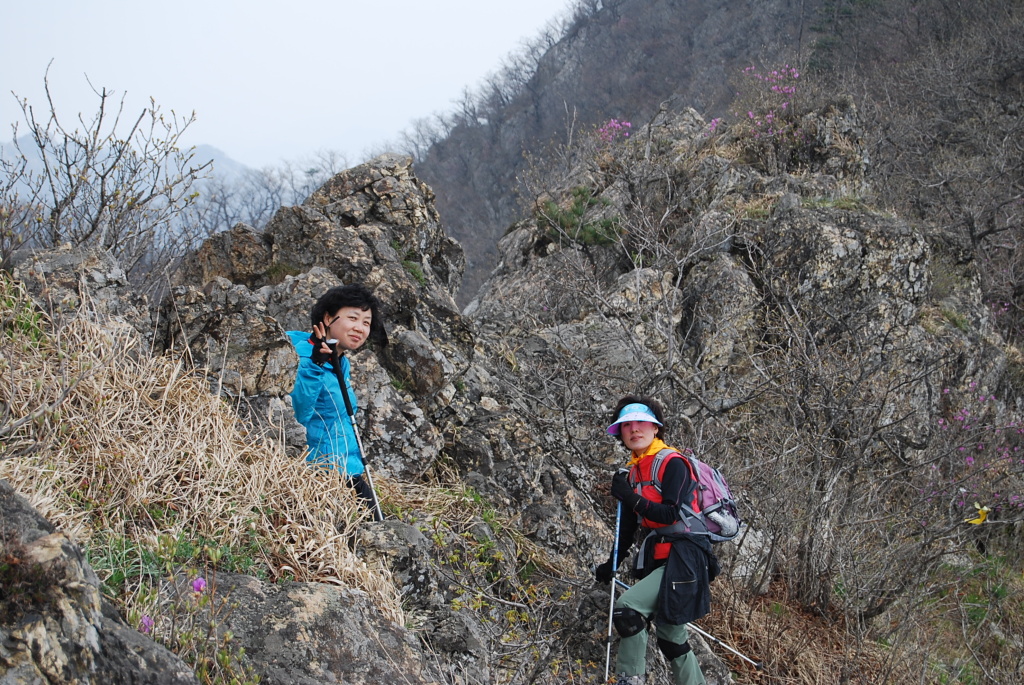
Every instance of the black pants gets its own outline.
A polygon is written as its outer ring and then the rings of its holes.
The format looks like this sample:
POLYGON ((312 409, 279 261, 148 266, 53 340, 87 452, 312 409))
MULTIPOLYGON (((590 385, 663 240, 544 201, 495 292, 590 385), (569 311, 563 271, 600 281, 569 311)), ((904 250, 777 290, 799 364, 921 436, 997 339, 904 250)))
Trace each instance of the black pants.
POLYGON ((362 475, 357 475, 349 478, 349 484, 355 491, 358 497, 368 509, 374 510, 376 506, 376 499, 375 494, 369 483, 364 479, 362 475))

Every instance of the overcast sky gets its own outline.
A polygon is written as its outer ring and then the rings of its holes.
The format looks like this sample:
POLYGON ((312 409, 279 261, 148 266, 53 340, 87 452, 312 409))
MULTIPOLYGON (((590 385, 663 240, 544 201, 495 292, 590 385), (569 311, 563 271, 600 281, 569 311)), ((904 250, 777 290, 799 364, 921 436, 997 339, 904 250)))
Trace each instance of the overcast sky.
POLYGON ((14 94, 28 99, 38 112, 46 108, 42 84, 48 62, 51 91, 62 117, 95 113, 98 101, 88 84, 126 94, 131 111, 140 112, 151 96, 164 111, 197 114, 185 143, 213 145, 235 159, 254 168, 303 158, 322 150, 337 150, 357 164, 368 148, 394 138, 415 119, 448 110, 466 86, 474 87, 497 68, 502 58, 566 10, 569 0, 392 0, 383 3, 370 0, 178 0, 166 3, 124 0, 3 0, 0 28, 0 141, 11 140, 10 125, 22 117, 14 94))

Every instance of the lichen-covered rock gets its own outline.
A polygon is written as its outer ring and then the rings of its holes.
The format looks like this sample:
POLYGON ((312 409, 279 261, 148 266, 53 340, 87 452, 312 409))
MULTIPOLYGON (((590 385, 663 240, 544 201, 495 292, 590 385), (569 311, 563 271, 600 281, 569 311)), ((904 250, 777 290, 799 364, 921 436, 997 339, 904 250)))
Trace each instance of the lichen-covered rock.
POLYGON ((342 281, 330 271, 322 267, 315 267, 307 272, 292 276, 286 276, 280 284, 262 286, 256 293, 265 303, 267 314, 277 321, 285 331, 291 330, 312 331, 310 312, 312 305, 318 297, 331 288, 342 285, 342 281))
POLYGON ((759 335, 757 309, 760 297, 746 269, 732 256, 722 253, 697 263, 688 275, 683 292, 688 321, 683 326, 686 336, 684 344, 695 365, 713 377, 719 376, 731 366, 737 375, 743 375, 759 335))
POLYGON ((390 376, 371 351, 363 350, 351 356, 353 386, 357 389, 360 407, 359 426, 366 453, 365 459, 372 469, 405 480, 417 480, 427 471, 439 456, 444 446, 443 434, 416 401, 415 396, 408 392, 401 392, 392 384, 390 376))
POLYGON ((842 318, 833 324, 832 334, 840 333, 839 327, 872 325, 881 327, 906 326, 916 314, 930 288, 928 269, 928 250, 923 236, 904 221, 879 215, 838 210, 819 209, 784 212, 764 223, 752 238, 767 261, 763 273, 767 286, 780 298, 790 298, 821 311, 842 312, 842 318))
POLYGON ((431 565, 432 542, 417 528, 399 521, 387 521, 371 526, 366 526, 358 532, 359 553, 363 559, 390 569, 394 579, 399 586, 404 605, 421 610, 440 608, 444 600, 439 593, 435 569, 431 565))
POLYGON ((218 276, 224 277, 235 283, 244 284, 250 288, 275 275, 266 273, 271 266, 271 247, 265 234, 246 224, 239 223, 227 231, 210 237, 194 252, 186 256, 178 268, 171 275, 171 285, 204 284, 218 276))
POLYGON ((76 248, 66 244, 51 250, 34 251, 20 255, 13 268, 13 277, 24 284, 29 294, 44 310, 59 315, 76 312, 86 300, 90 307, 107 318, 111 329, 123 326, 138 334, 141 340, 148 345, 153 339, 154 319, 146 296, 136 291, 129 283, 126 273, 108 252, 94 248, 76 248))
POLYGON ((235 644, 244 647, 249 660, 265 685, 317 685, 334 682, 361 685, 395 682, 424 685, 444 682, 418 644, 414 634, 384 618, 365 594, 355 590, 317 583, 267 583, 245 576, 217 574, 217 590, 237 605, 221 626, 233 633, 235 644))
POLYGON ((127 625, 102 598, 98 579, 78 547, 43 518, 4 481, 0 480, 0 626, 0 682, 9 685, 56 683, 76 683, 82 685, 158 685, 197 684, 198 680, 186 664, 173 654, 127 625))
POLYGON ((187 350, 194 361, 208 370, 218 386, 237 396, 248 395, 284 395, 291 391, 297 361, 295 352, 280 325, 267 314, 264 302, 244 286, 236 285, 221 277, 216 277, 201 290, 183 286, 174 289, 163 305, 161 320, 161 339, 165 348, 180 351, 187 350))

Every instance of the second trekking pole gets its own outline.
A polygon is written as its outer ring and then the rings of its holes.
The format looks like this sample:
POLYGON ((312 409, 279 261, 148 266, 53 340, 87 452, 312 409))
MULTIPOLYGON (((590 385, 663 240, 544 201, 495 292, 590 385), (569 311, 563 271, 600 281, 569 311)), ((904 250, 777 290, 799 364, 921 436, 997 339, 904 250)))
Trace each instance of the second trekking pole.
POLYGON ((617 506, 612 559, 612 581, 610 585, 610 595, 607 640, 606 651, 606 660, 605 681, 608 680, 610 673, 610 664, 614 608, 617 570, 620 527, 622 511, 622 503, 620 500, 617 506))
POLYGON ((345 382, 340 360, 340 353, 335 346, 331 359, 332 366, 338 381, 348 416, 349 416, 355 437, 360 460, 364 468, 364 472, 372 497, 374 516, 375 521, 383 521, 384 517, 380 508, 376 492, 369 469, 367 465, 364 451, 355 417, 355 412, 348 392, 348 388, 345 382))

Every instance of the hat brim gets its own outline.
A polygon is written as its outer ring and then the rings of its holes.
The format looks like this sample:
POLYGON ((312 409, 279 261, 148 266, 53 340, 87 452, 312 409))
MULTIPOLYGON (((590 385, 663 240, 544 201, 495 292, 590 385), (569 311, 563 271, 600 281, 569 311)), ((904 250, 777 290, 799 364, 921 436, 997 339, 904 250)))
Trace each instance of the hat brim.
POLYGON ((631 412, 619 417, 613 424, 607 427, 607 433, 611 435, 619 435, 620 431, 619 424, 624 422, 641 421, 648 422, 660 426, 664 425, 652 415, 645 412, 631 412))

